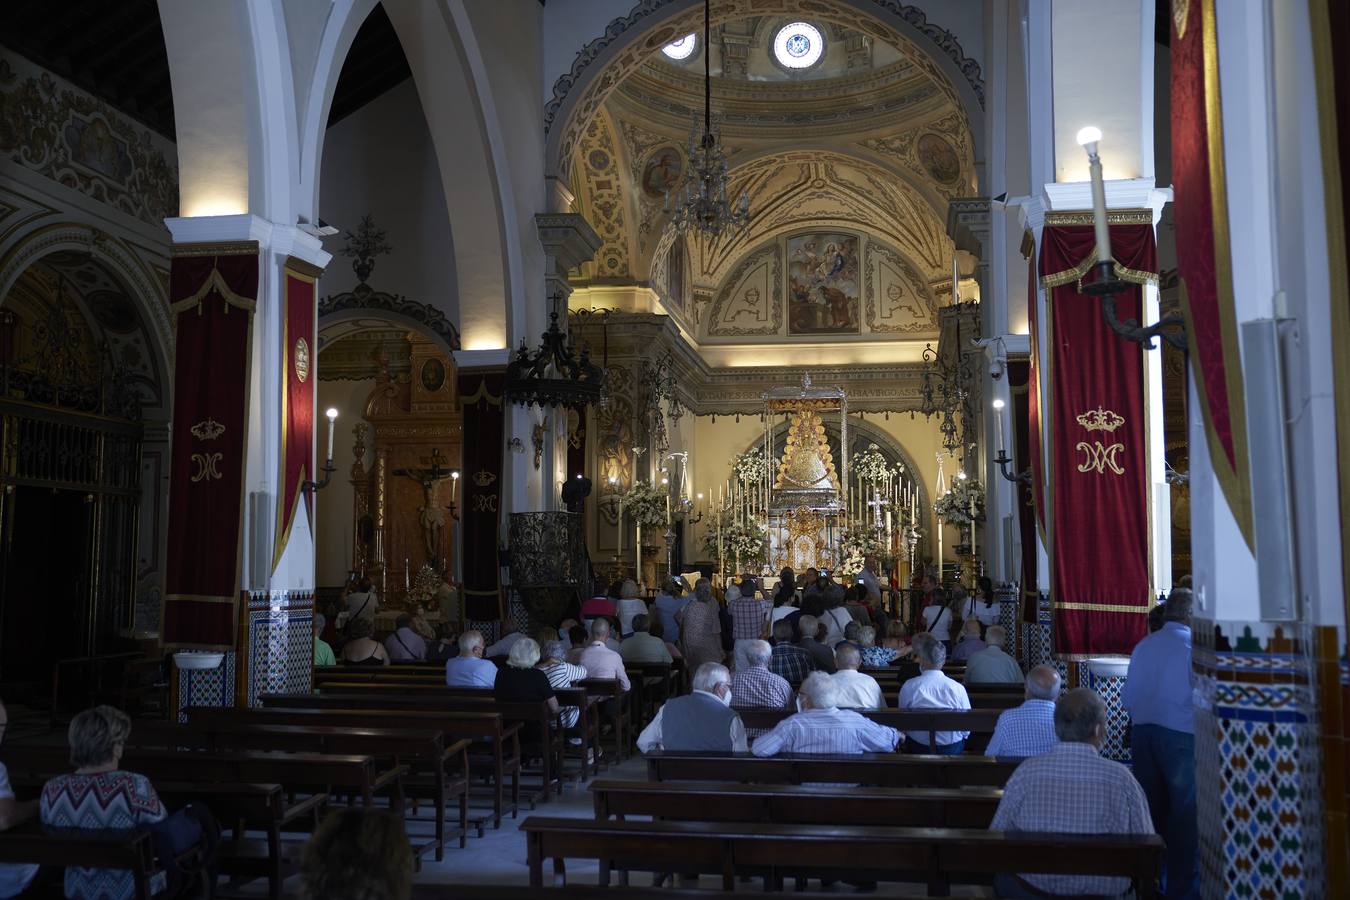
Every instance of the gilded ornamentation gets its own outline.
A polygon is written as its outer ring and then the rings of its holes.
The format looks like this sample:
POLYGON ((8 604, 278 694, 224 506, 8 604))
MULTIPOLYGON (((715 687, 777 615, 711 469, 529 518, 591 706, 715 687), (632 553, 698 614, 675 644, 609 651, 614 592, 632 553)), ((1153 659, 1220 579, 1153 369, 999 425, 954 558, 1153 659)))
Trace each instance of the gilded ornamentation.
POLYGON ((781 266, 782 256, 780 244, 776 241, 770 245, 748 254, 728 277, 713 304, 708 324, 708 334, 721 336, 748 335, 777 335, 783 328, 783 306, 780 296, 782 288, 781 266))
POLYGON ((476 485, 484 488, 489 487, 497 480, 497 476, 493 473, 487 470, 480 470, 473 475, 473 480, 476 485))
POLYGON ((197 440, 204 441, 214 440, 221 436, 226 430, 225 426, 208 417, 207 419, 195 424, 190 428, 190 432, 197 440))
POLYGON ((214 453, 194 453, 190 457, 196 468, 191 478, 191 482, 195 483, 203 481, 221 480, 223 477, 218 468, 223 456, 219 451, 214 453))
MULTIPOLYGON (((1079 441, 1074 448, 1083 453, 1085 458, 1076 466, 1079 472, 1095 472, 1102 475, 1108 471, 1117 476, 1125 474, 1125 470, 1117 458, 1125 449, 1124 443, 1116 443, 1105 445, 1100 441, 1079 441)), ((1112 433, 1125 423, 1125 419, 1116 412, 1099 407, 1076 416, 1077 422, 1088 431, 1100 431, 1112 433)))
POLYGON ((1190 0, 1172 0, 1171 5, 1171 11, 1176 33, 1178 39, 1184 38, 1184 35, 1189 15, 1190 0))
POLYGON ((617 161, 617 145, 608 115, 602 114, 594 118, 587 127, 581 148, 586 163, 581 174, 585 189, 582 195, 582 212, 604 242, 591 261, 582 265, 583 272, 592 272, 597 277, 624 277, 630 272, 624 180, 617 161))
POLYGON ((294 368, 297 379, 302 383, 306 382, 310 372, 310 350, 308 342, 303 336, 296 340, 294 347, 294 368))
POLYGON ((1098 430, 1113 432, 1125 423, 1125 419, 1116 412, 1099 408, 1080 414, 1077 418, 1078 423, 1089 431, 1098 430))
POLYGON ((933 333, 937 328, 937 302, 927 282, 907 259, 880 241, 873 239, 867 242, 864 254, 864 297, 867 328, 873 332, 916 334, 933 333))
POLYGON ((161 227, 164 217, 175 215, 178 205, 177 169, 169 162, 176 157, 171 142, 138 127, 102 101, 69 86, 20 57, 7 54, 0 61, 0 151, 8 161, 28 169, 145 222, 161 227))

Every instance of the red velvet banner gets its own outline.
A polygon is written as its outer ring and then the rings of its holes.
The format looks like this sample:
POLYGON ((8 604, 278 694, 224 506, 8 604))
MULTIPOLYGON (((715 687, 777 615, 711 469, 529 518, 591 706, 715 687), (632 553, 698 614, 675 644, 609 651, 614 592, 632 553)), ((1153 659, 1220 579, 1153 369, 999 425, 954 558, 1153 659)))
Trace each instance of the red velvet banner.
MULTIPOLYGON (((1021 560, 1019 580, 1022 588, 1021 605, 1023 621, 1035 621, 1037 610, 1038 554, 1035 509, 1031 485, 1020 481, 1016 487, 1017 506, 1021 551, 1021 560)), ((1012 401, 1013 441, 1011 452, 1014 460, 1010 467, 1018 472, 1027 471, 1030 442, 1030 384, 1031 366, 1029 360, 1010 360, 1007 364, 1007 375, 1012 401)))
MULTIPOLYGON (((1079 293, 1078 282, 1096 249, 1092 225, 1047 225, 1043 232, 1039 269, 1047 294, 1047 320, 1041 338, 1048 343, 1047 406, 1051 430, 1048 512, 1054 654, 1061 658, 1083 658, 1104 653, 1128 653, 1146 633, 1146 615, 1152 601, 1149 530, 1148 453, 1144 355, 1140 346, 1116 335, 1103 320, 1099 299, 1079 293)), ((1156 271, 1156 249, 1151 224, 1110 226, 1118 272, 1136 280, 1156 271)), ((1142 289, 1134 285, 1117 297, 1118 317, 1141 319, 1142 289)))
POLYGON ((176 336, 166 582, 162 635, 166 646, 234 650, 242 532, 252 326, 259 276, 257 247, 235 255, 182 255, 172 259, 170 296, 176 336))
POLYGON ((295 517, 303 499, 312 529, 312 497, 306 497, 302 489, 303 482, 314 478, 315 371, 316 355, 315 312, 316 278, 307 264, 289 260, 285 272, 282 353, 283 379, 278 501, 273 568, 278 564, 289 540, 295 517))
POLYGON ((462 513, 463 592, 467 619, 474 621, 495 621, 503 618, 498 547, 504 443, 504 373, 476 370, 459 374, 459 389, 463 419, 463 457, 464 485, 462 513))
MULTIPOLYGON (((1028 264, 1028 315, 1030 342, 1029 365, 1027 385, 1027 459, 1032 478, 1030 489, 1032 523, 1044 545, 1048 546, 1045 519, 1045 474, 1043 450, 1043 405, 1040 346, 1038 327, 1036 267, 1028 264)), ((1036 624, 1039 614, 1039 590, 1037 582, 1024 581, 1022 616, 1024 622, 1036 624)))
POLYGON ((1250 485, 1248 469, 1244 393, 1232 279, 1215 22, 1214 0, 1196 0, 1182 7, 1186 13, 1182 27, 1172 18, 1171 63, 1171 133, 1176 247, 1183 307, 1186 313, 1190 352, 1212 465, 1230 508, 1249 545, 1252 541, 1250 485))

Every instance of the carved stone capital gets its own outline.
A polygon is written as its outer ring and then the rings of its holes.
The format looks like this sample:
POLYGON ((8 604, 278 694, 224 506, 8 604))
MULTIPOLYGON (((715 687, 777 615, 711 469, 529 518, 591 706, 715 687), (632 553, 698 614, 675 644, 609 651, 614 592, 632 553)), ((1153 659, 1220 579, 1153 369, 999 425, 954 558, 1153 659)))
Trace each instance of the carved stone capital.
POLYGON ((604 242, 582 215, 575 213, 540 213, 535 216, 536 227, 546 255, 553 260, 554 271, 561 276, 591 259, 604 242))

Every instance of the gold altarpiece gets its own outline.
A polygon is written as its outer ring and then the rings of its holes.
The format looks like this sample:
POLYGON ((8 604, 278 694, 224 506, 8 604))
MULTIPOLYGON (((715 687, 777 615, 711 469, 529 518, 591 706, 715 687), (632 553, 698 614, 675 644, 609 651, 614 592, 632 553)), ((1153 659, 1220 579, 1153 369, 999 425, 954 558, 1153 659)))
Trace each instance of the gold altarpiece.
POLYGON ((462 425, 454 363, 436 343, 410 331, 411 367, 409 375, 394 377, 383 364, 375 386, 366 399, 363 417, 368 424, 357 425, 351 481, 353 485, 353 557, 355 569, 372 577, 386 603, 401 605, 418 570, 427 564, 438 572, 455 571, 456 521, 459 486, 450 475, 460 469, 462 425))

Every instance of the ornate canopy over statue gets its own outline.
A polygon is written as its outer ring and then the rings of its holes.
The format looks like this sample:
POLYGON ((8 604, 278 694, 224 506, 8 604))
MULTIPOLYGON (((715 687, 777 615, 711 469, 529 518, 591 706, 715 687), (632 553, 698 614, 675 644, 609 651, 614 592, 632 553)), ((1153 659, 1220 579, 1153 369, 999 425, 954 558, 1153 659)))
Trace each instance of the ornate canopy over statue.
POLYGON ((772 389, 763 395, 766 407, 764 448, 774 472, 768 504, 770 512, 780 513, 801 508, 832 512, 845 507, 848 464, 846 450, 840 462, 842 475, 837 471, 822 419, 822 413, 838 413, 844 439, 840 448, 847 448, 847 402, 843 388, 814 386, 808 373, 799 387, 772 389), (789 413, 789 426, 781 458, 777 457, 773 443, 773 425, 776 413, 789 413))

